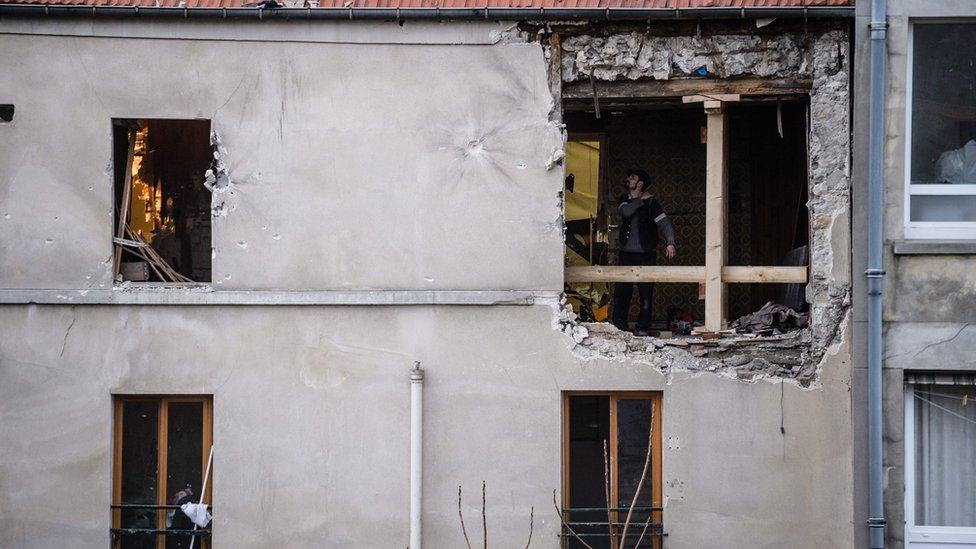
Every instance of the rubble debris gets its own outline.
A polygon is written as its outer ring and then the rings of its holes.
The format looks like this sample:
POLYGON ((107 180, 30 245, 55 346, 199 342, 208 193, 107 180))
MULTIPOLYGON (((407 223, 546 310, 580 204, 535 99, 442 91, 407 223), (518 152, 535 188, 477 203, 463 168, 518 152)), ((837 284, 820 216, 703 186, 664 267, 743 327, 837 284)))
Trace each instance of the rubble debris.
POLYGON ((732 323, 733 327, 740 331, 765 335, 771 334, 776 331, 785 332, 806 327, 809 322, 809 313, 798 313, 788 306, 768 302, 757 311, 743 316, 732 323))
POLYGON ((810 64, 806 58, 807 52, 798 35, 784 34, 768 36, 727 34, 696 36, 658 36, 636 32, 606 36, 579 35, 566 37, 562 43, 562 73, 564 82, 573 82, 589 76, 606 81, 647 78, 658 80, 666 80, 677 77, 708 76, 723 78, 751 76, 764 77, 809 76, 810 64))

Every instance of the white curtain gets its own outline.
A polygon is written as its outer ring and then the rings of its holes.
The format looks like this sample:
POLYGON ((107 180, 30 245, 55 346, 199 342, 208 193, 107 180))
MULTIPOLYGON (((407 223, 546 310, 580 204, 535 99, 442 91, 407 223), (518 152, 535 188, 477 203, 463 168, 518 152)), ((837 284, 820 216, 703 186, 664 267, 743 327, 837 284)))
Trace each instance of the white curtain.
POLYGON ((938 526, 976 527, 976 386, 915 385, 914 397, 915 415, 915 509, 917 525, 938 526))

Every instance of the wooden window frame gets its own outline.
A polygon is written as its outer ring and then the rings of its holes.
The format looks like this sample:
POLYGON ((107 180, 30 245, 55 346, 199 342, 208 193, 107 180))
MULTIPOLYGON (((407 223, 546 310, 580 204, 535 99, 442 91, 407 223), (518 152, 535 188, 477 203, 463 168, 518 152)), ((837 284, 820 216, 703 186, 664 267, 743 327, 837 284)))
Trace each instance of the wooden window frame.
MULTIPOLYGON (((168 408, 170 403, 202 403, 202 452, 201 472, 206 472, 213 440, 213 395, 113 395, 113 485, 112 498, 113 504, 121 504, 122 476, 122 461, 123 405, 128 402, 149 402, 158 403, 157 426, 157 505, 167 505, 168 490, 166 486, 168 461, 168 408)), ((212 503, 213 472, 211 463, 211 472, 209 480, 203 490, 203 502, 212 503)), ((112 508, 112 528, 121 528, 121 510, 112 508)), ((166 510, 159 509, 157 515, 156 528, 165 529, 166 510)), ((156 534, 156 548, 165 549, 167 536, 163 534, 156 534)), ((202 539, 199 544, 200 549, 210 549, 210 540, 202 539)), ((113 541, 112 547, 119 547, 121 538, 113 541)))
POLYGON ((566 267, 564 279, 566 283, 612 282, 698 283, 705 300, 705 313, 704 332, 716 332, 727 328, 727 283, 807 283, 809 267, 759 266, 727 266, 727 155, 728 145, 725 103, 740 101, 740 94, 716 94, 683 96, 683 103, 702 103, 706 114, 706 165, 705 266, 606 266, 566 267))
MULTIPOLYGON (((651 512, 651 523, 656 524, 663 524, 663 469, 662 465, 663 417, 663 393, 659 391, 565 391, 562 396, 562 449, 561 453, 562 469, 562 509, 570 508, 570 481, 571 477, 570 464, 570 397, 587 396, 610 397, 610 412, 609 416, 610 436, 607 442, 610 466, 610 508, 629 507, 631 502, 619 502, 619 492, 617 406, 619 400, 648 399, 652 402, 653 420, 652 451, 650 469, 651 491, 651 506, 657 509, 651 512)), ((625 514, 613 510, 611 519, 616 523, 625 520, 625 514)), ((658 547, 657 542, 652 541, 654 547, 658 547)), ((566 543, 565 537, 562 546, 566 543)))

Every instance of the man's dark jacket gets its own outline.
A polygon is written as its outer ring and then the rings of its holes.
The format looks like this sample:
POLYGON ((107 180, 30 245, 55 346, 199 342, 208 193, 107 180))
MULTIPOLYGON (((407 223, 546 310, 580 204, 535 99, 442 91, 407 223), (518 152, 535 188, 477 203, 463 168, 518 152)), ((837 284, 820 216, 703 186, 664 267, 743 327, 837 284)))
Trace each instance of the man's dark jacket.
MULTIPOLYGON (((663 213, 663 208, 654 197, 642 200, 643 204, 638 209, 634 215, 640 217, 640 238, 643 248, 648 251, 655 250, 659 242, 659 238, 657 226, 655 219, 663 213)), ((622 221, 619 233, 619 240, 621 247, 625 245, 629 238, 633 219, 622 216, 622 221)), ((619 201, 621 205, 629 201, 629 194, 622 194, 619 201)))

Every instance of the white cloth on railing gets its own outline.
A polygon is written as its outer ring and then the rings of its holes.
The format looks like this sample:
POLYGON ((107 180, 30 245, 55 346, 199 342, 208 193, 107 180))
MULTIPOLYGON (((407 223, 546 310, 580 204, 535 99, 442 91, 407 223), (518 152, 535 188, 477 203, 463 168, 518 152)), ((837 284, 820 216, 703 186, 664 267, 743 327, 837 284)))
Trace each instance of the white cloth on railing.
POLYGON ((194 503, 185 503, 180 507, 183 512, 193 523, 202 528, 206 527, 212 521, 212 515, 208 510, 206 504, 200 503, 194 503))

